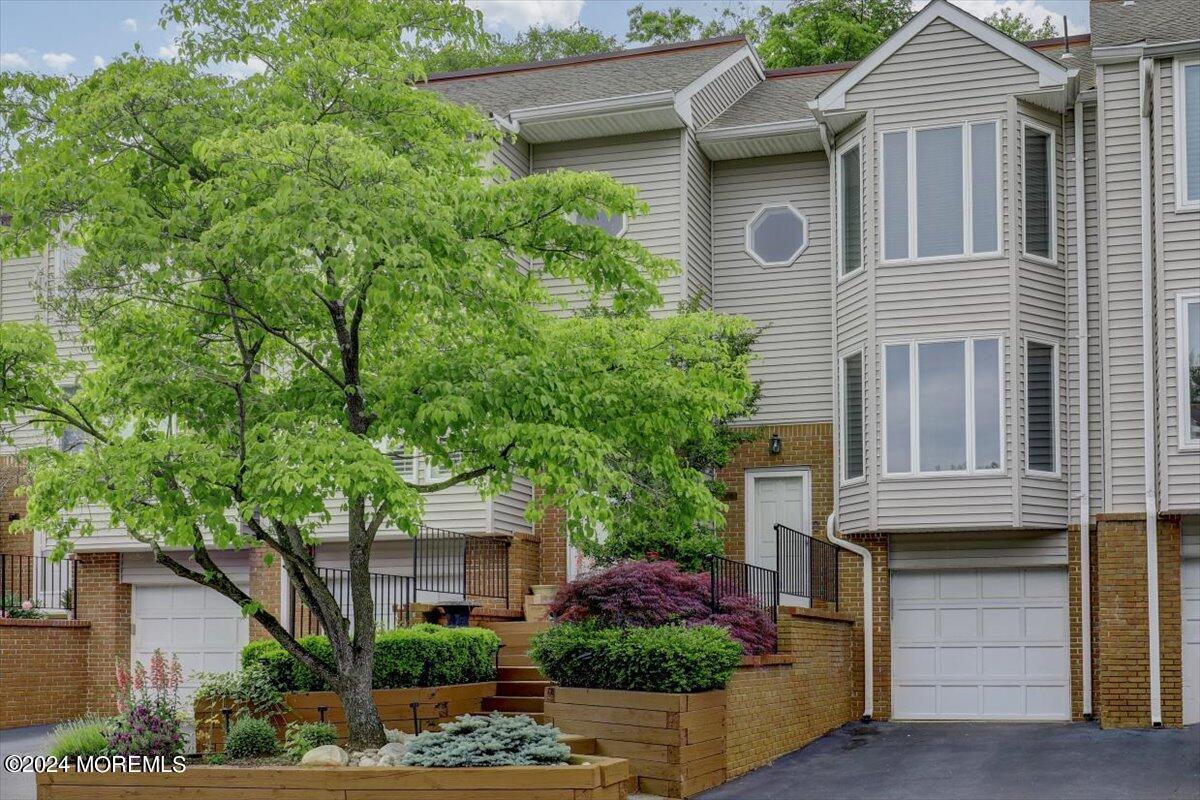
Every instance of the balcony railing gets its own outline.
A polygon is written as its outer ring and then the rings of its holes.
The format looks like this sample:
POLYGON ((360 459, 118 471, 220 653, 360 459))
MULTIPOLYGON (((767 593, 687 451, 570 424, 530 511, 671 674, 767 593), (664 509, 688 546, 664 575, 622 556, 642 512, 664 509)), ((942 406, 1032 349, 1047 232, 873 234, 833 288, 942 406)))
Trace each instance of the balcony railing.
POLYGON ((423 526, 413 542, 415 588, 419 592, 428 592, 465 598, 480 598, 501 601, 506 609, 509 604, 509 550, 511 542, 507 537, 494 535, 465 533, 423 526))
POLYGON ((761 609, 777 622, 780 590, 779 572, 715 555, 709 557, 710 591, 713 611, 720 611, 722 600, 728 597, 745 596, 754 598, 761 609))
POLYGON ((777 562, 781 594, 797 596, 823 601, 837 605, 838 595, 838 547, 781 524, 775 524, 777 562))
MULTIPOLYGON (((374 617, 377 632, 407 626, 410 621, 410 607, 415 598, 414 580, 411 576, 377 573, 369 573, 371 594, 374 602, 374 617)), ((315 570, 330 590, 347 619, 353 620, 353 601, 351 591, 350 571, 346 569, 319 567, 315 570)), ((301 600, 297 589, 293 585, 291 605, 291 631, 296 637, 322 633, 318 617, 301 600)))
POLYGON ((77 606, 76 575, 76 563, 73 558, 54 561, 47 557, 0 553, 0 603, 2 616, 43 615, 64 615, 74 620, 77 606), (31 608, 25 609, 23 604, 29 604, 31 608))

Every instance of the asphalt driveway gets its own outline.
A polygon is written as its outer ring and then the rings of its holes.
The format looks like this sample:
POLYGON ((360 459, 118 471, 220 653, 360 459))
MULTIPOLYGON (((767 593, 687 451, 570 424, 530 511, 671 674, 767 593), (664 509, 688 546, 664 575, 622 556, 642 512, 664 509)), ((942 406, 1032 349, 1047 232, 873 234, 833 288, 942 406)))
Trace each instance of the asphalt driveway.
POLYGON ((35 779, 33 773, 11 773, 4 768, 3 759, 10 755, 34 756, 45 755, 49 742, 49 735, 54 726, 50 725, 43 725, 14 729, 0 730, 0 800, 32 800, 35 796, 35 779))
POLYGON ((704 800, 954 800, 1197 800, 1200 796, 1200 725, 1171 730, 1101 730, 1093 724, 959 723, 878 723, 848 725, 777 761, 699 796, 704 800))

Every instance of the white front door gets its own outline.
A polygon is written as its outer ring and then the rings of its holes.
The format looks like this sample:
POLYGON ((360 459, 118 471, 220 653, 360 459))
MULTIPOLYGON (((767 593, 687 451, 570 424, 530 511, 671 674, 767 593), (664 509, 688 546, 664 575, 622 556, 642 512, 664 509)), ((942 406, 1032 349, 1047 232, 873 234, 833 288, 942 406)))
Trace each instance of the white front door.
POLYGON ((1181 625, 1182 629, 1183 696, 1184 702, 1183 714, 1184 724, 1200 723, 1200 557, 1185 557, 1182 561, 1181 599, 1182 603, 1181 625))
POLYGON ((746 562, 769 569, 777 569, 775 524, 780 524, 807 533, 811 530, 808 507, 807 473, 796 472, 747 474, 747 500, 752 512, 748 515, 746 537, 746 562))
POLYGON ((155 649, 161 649, 168 658, 173 654, 179 658, 184 674, 181 694, 186 709, 197 686, 194 672, 225 672, 237 669, 240 664, 241 649, 248 642, 248 622, 237 605, 212 589, 191 584, 135 584, 133 588, 133 616, 132 659, 147 665, 155 649))
POLYGON ((892 699, 894 719, 973 719, 1066 720, 1070 719, 1069 634, 1067 571, 1062 567, 1031 568, 913 570, 893 571, 891 579, 892 699))

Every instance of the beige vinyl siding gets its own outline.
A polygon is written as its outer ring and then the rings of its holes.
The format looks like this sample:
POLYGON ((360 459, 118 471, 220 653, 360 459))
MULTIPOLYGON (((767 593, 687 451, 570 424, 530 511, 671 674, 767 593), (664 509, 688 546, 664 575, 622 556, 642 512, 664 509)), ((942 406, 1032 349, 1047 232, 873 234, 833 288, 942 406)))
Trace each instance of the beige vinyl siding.
POLYGON ((0 322, 30 322, 45 318, 37 303, 38 287, 44 285, 44 273, 46 261, 44 255, 40 253, 23 258, 0 260, 0 322))
MULTIPOLYGON (((562 169, 576 171, 602 171, 621 182, 637 188, 641 200, 649 205, 649 213, 630 220, 625 236, 634 238, 658 255, 679 261, 683 254, 680 219, 681 209, 681 151, 679 130, 672 130, 646 134, 535 145, 532 152, 531 171, 540 172, 562 169)), ((546 284, 553 295, 566 301, 569 309, 577 311, 586 305, 586 297, 568 281, 547 278, 546 284)), ((661 313, 673 313, 681 299, 681 280, 678 274, 664 280, 660 287, 664 305, 661 313)))
POLYGON ((1032 107, 1022 106, 1019 110, 1020 118, 1053 132, 1056 169, 1053 182, 1055 197, 1055 262, 1048 263, 1023 256, 1025 199, 1023 188, 1024 160, 1023 135, 1012 152, 1017 161, 1017 184, 1013 193, 1013 216, 1018 231, 1017 306, 1018 323, 1021 336, 1015 356, 1018 365, 1012 429, 1018 432, 1018 468, 1024 471, 1028 450, 1026 423, 1027 391, 1026 378, 1026 343, 1031 340, 1056 345, 1058 349, 1056 426, 1059 478, 1026 472, 1021 479, 1020 525, 1030 527, 1067 525, 1068 501, 1066 421, 1067 417, 1066 320, 1067 305, 1065 259, 1066 249, 1065 194, 1066 133, 1058 116, 1032 107))
POLYGON ((682 143, 685 153, 686 213, 683 219, 686 255, 683 288, 686 299, 699 298, 701 308, 712 308, 712 190, 710 162, 700 149, 692 132, 688 130, 682 133, 682 143))
POLYGON ((1043 533, 980 532, 976 533, 928 534, 915 533, 898 537, 892 541, 888 559, 888 569, 893 570, 965 569, 984 567, 1017 567, 1066 566, 1068 561, 1068 543, 1065 529, 1043 533))
POLYGON ((1064 265, 1067 277, 1067 338, 1065 356, 1067 390, 1066 397, 1066 429, 1068 446, 1064 462, 1070 482, 1068 517, 1070 522, 1078 521, 1081 464, 1079 447, 1081 434, 1089 437, 1089 482, 1090 508, 1093 515, 1102 508, 1103 484, 1103 376, 1101 368, 1100 281, 1098 257, 1099 237, 1096 131, 1096 108, 1094 104, 1084 105, 1084 119, 1085 265, 1088 286, 1087 311, 1089 325, 1088 338, 1088 420, 1085 427, 1079 420, 1079 362, 1078 337, 1079 319, 1076 302, 1077 284, 1075 231, 1079 221, 1079 211, 1075 203, 1075 162, 1073 117, 1069 116, 1066 122, 1064 140, 1067 157, 1065 164, 1066 249, 1064 265))
POLYGON ((755 350, 758 357, 751 369, 753 377, 763 383, 756 423, 829 421, 832 417, 830 278, 831 273, 829 175, 824 155, 820 153, 714 163, 713 172, 714 309, 722 313, 744 315, 762 329, 755 350), (808 219, 809 246, 789 267, 764 268, 745 251, 745 225, 763 205, 789 202, 808 219))
POLYGON ((527 507, 532 500, 533 492, 531 483, 526 478, 516 477, 508 491, 502 493, 491 500, 492 507, 490 530, 501 532, 532 532, 532 526, 524 515, 527 507))
POLYGON ((1010 93, 1040 88, 1037 73, 946 21, 936 19, 846 94, 847 110, 875 109, 877 126, 886 127, 898 122, 921 120, 923 124, 941 121, 959 121, 971 116, 1002 111, 1006 96, 1010 93))
POLYGON ((1200 210, 1178 211, 1176 204, 1176 159, 1175 96, 1177 84, 1173 60, 1157 61, 1158 79, 1154 138, 1156 159, 1155 167, 1158 231, 1156 246, 1157 282, 1156 337, 1158 390, 1160 502, 1162 511, 1194 511, 1200 508, 1200 450, 1180 450, 1181 429, 1180 400, 1187 387, 1179 382, 1180 358, 1187 358, 1178 349, 1179 318, 1177 298, 1182 295, 1200 296, 1200 210))
POLYGON ((1140 169, 1138 64, 1134 62, 1098 66, 1098 95, 1101 115, 1100 158, 1101 181, 1100 208, 1103 231, 1101 242, 1103 332, 1105 376, 1105 512, 1141 511, 1145 509, 1144 482, 1142 383, 1140 169))
POLYGON ((691 97, 692 128, 698 131, 726 110, 761 80, 752 60, 753 56, 748 53, 746 57, 733 65, 691 97))
POLYGON ((530 145, 522 139, 506 136, 493 154, 494 162, 505 167, 513 178, 525 177, 530 171, 530 145))
POLYGON ((1011 526, 1013 508, 1010 479, 1003 475, 982 476, 959 476, 943 478, 885 478, 879 481, 877 507, 877 529, 882 530, 934 530, 940 528, 963 529, 982 529, 1011 526))

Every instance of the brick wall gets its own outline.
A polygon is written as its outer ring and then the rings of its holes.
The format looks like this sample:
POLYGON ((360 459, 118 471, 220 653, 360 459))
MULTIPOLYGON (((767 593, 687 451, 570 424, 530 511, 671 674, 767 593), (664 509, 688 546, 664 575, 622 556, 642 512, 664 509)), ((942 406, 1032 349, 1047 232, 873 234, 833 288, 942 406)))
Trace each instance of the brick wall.
POLYGON ((562 511, 556 508, 550 508, 534 525, 534 537, 539 540, 539 584, 561 584, 567 581, 567 544, 563 526, 565 516, 562 511))
POLYGON ((824 522, 833 509, 833 435, 831 422, 806 424, 766 425, 757 427, 758 437, 737 447, 726 467, 718 471, 717 478, 727 485, 726 504, 725 552, 728 557, 738 560, 745 559, 745 470, 779 467, 801 467, 810 469, 812 481, 812 516, 814 537, 825 538, 824 522), (772 433, 780 436, 782 446, 780 454, 772 455, 768 450, 768 443, 772 433))
MULTIPOLYGON (((250 580, 249 591, 251 597, 258 601, 286 627, 289 621, 280 619, 281 607, 280 591, 282 570, 281 562, 277 554, 267 564, 265 557, 274 552, 266 546, 253 548, 249 555, 250 580)), ((251 640, 271 638, 261 624, 251 618, 249 622, 249 636, 251 640)))
POLYGON ((24 478, 24 470, 19 461, 13 456, 0 456, 0 553, 27 556, 33 553, 32 533, 15 534, 10 532, 11 518, 15 516, 24 518, 26 509, 26 501, 24 497, 17 497, 16 490, 24 478))
POLYGON ((128 663, 131 652, 131 586, 120 582, 120 553, 77 553, 77 619, 91 623, 90 645, 86 662, 89 679, 87 686, 87 709, 99 713, 112 713, 115 709, 113 690, 113 674, 118 661, 128 663))
POLYGON ((508 609, 523 609, 524 598, 529 592, 529 587, 541 582, 540 565, 540 542, 536 536, 524 533, 512 534, 509 558, 508 609))
POLYGON ((52 723, 79 717, 86 713, 89 681, 88 654, 90 623, 80 621, 50 620, 0 619, 0 729, 52 723))
MULTIPOLYGON (((873 718, 877 720, 889 720, 891 708, 890 579, 888 552, 889 536, 886 532, 845 536, 850 540, 866 548, 872 554, 873 626, 873 679, 874 683, 873 718)), ((861 626, 863 621, 862 572, 862 559, 843 555, 840 565, 839 586, 839 606, 841 610, 854 616, 856 623, 861 626)), ((856 652, 856 662, 862 663, 862 650, 856 652)))
MULTIPOLYGON (((1098 517, 1095 557, 1097 562, 1096 659, 1095 709, 1103 727, 1146 727, 1150 725, 1150 699, 1146 543, 1145 517, 1135 514, 1115 514, 1098 517)), ((1180 639, 1180 539, 1178 518, 1162 518, 1158 524, 1158 548, 1161 695, 1164 726, 1182 725, 1182 695, 1180 639)))
POLYGON ((736 671, 726 691, 726 767, 728 779, 746 773, 804 745, 860 715, 862 706, 856 704, 855 677, 854 641, 860 631, 849 614, 807 609, 797 609, 781 614, 779 656, 754 659, 736 671))

